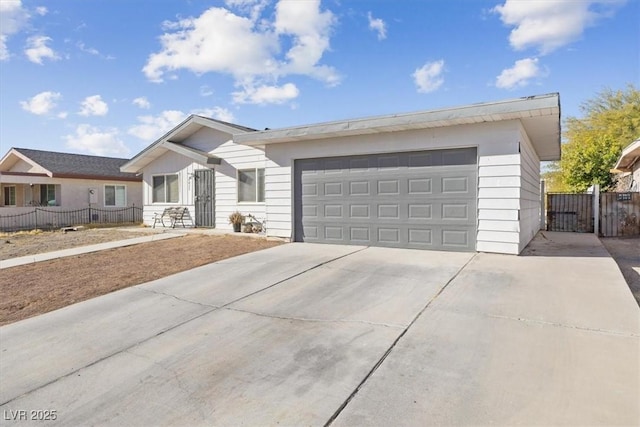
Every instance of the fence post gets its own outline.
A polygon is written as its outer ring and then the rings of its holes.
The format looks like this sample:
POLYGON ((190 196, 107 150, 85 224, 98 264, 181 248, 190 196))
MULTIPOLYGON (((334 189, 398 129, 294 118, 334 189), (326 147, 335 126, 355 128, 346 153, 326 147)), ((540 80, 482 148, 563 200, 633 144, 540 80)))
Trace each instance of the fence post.
POLYGON ((541 179, 540 184, 540 230, 546 230, 546 213, 545 209, 546 195, 545 181, 541 179))
POLYGON ((599 234, 599 230, 600 210, 600 189, 599 184, 594 184, 593 189, 593 207, 594 229, 594 233, 598 238, 599 234))

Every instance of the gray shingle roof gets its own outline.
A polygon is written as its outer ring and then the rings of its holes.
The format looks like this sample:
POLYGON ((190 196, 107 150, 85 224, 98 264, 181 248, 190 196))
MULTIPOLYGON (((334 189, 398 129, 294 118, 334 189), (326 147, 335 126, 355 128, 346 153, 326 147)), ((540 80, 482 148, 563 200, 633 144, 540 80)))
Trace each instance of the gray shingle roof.
POLYGON ((18 152, 32 160, 51 172, 56 176, 70 176, 104 178, 110 178, 136 180, 141 180, 135 174, 129 173, 124 173, 120 171, 120 166, 126 163, 129 159, 65 153, 54 152, 21 148, 13 148, 18 152))

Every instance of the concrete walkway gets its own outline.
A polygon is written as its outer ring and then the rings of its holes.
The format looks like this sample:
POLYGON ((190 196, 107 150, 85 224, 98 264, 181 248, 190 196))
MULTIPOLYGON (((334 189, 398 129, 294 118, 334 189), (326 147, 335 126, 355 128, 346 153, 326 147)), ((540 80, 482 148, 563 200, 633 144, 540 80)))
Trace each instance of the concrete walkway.
POLYGON ((640 311, 613 260, 593 235, 542 234, 530 248, 527 256, 433 252, 348 246, 289 244, 233 258, 124 290, 0 328, 0 414, 15 416, 25 410, 56 410, 57 425, 516 425, 638 425, 640 421, 640 311))
POLYGON ((123 240, 101 243, 92 245, 82 246, 56 251, 14 258, 4 260, 0 260, 0 269, 8 268, 23 265, 60 258, 79 255, 109 249, 134 245, 138 244, 184 236, 185 233, 172 232, 170 233, 154 234, 123 240))

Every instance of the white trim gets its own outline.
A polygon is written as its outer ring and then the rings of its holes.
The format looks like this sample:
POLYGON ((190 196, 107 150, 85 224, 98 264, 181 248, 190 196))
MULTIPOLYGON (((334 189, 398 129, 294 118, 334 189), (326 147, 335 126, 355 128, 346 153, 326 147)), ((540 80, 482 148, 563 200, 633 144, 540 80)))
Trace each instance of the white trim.
POLYGON ((103 187, 103 206, 106 207, 126 207, 127 205, 127 186, 123 184, 114 184, 108 183, 110 184, 104 184, 103 187), (108 187, 114 187, 114 192, 116 191, 116 187, 123 187, 124 189, 124 204, 122 205, 118 205, 117 202, 117 197, 115 193, 114 194, 115 198, 114 201, 114 205, 107 205, 106 202, 106 187, 110 186, 108 187))
POLYGON ((182 195, 180 189, 180 174, 176 172, 177 173, 164 173, 152 174, 151 177, 150 189, 151 193, 150 201, 151 205, 181 205, 181 197, 182 195), (166 176, 176 176, 178 180, 178 202, 172 202, 166 201, 167 197, 166 187, 166 176), (164 197, 165 201, 154 201, 154 178, 158 176, 165 177, 164 184, 164 197))
POLYGON ((247 168, 237 169, 236 174, 236 201, 238 205, 266 205, 266 171, 265 167, 256 167, 254 168, 247 168), (241 172, 246 172, 249 171, 254 171, 256 176, 256 201, 240 201, 239 186, 240 181, 239 176, 241 172), (263 171, 263 175, 262 184, 263 188, 262 192, 264 200, 258 201, 259 190, 258 185, 258 173, 259 169, 263 171))

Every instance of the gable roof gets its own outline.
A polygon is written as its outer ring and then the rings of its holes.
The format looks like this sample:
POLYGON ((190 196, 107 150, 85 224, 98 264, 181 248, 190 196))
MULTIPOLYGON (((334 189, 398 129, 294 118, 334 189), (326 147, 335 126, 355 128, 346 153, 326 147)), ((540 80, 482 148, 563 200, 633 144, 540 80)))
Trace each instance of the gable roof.
POLYGON ((22 148, 12 148, 0 161, 0 170, 4 175, 17 174, 9 171, 20 159, 43 171, 48 177, 87 179, 103 179, 137 181, 142 179, 134 174, 121 172, 120 167, 129 159, 56 152, 22 148))
POLYGON ((254 129, 218 120, 198 115, 191 115, 175 127, 135 156, 128 162, 121 166, 120 170, 128 172, 138 173, 151 162, 164 154, 168 151, 173 151, 192 159, 197 162, 204 164, 220 164, 221 159, 208 153, 181 144, 192 135, 204 127, 214 129, 232 135, 240 133, 254 132, 254 129))
POLYGON ((452 108, 347 120, 253 132, 234 136, 234 142, 251 146, 256 146, 295 141, 305 141, 337 137, 431 128, 517 119, 521 121, 541 161, 559 160, 561 151, 560 126, 560 102, 558 93, 534 96, 503 101, 477 104, 452 108))
POLYGON ((632 172, 633 168, 636 163, 640 162, 640 139, 637 139, 622 150, 622 152, 615 166, 615 170, 623 172, 632 172))

